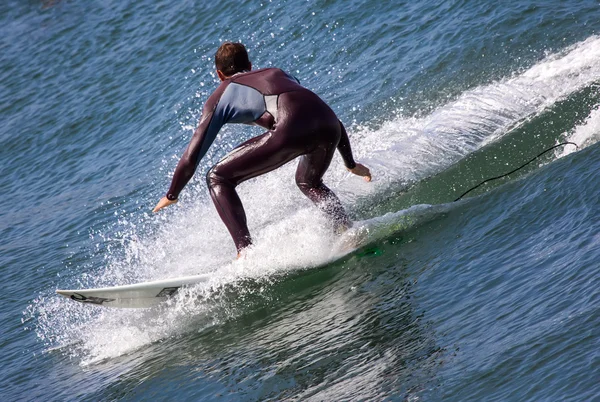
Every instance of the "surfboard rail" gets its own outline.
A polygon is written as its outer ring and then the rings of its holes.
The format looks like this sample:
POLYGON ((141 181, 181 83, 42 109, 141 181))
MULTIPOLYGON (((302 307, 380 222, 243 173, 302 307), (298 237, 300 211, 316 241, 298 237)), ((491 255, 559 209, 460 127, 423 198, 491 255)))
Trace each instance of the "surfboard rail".
POLYGON ((56 293, 72 300, 83 303, 109 307, 128 308, 145 308, 155 306, 165 301, 177 293, 181 287, 188 286, 208 281, 210 276, 206 274, 192 276, 138 283, 128 285, 99 288, 84 289, 56 290, 56 293))

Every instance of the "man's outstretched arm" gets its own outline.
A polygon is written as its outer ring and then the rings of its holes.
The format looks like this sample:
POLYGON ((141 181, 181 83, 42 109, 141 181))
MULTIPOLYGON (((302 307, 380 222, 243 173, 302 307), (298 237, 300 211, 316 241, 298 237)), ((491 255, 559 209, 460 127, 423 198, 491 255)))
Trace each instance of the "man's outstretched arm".
POLYGON ((364 177, 365 181, 371 181, 371 174, 368 168, 360 163, 356 163, 354 160, 350 143, 349 138, 346 131, 344 126, 340 120, 341 135, 340 140, 338 144, 337 149, 340 153, 346 167, 351 173, 364 177))
POLYGON ((170 187, 165 197, 162 198, 153 210, 155 212, 169 205, 176 203, 180 193, 185 186, 193 176, 199 163, 209 149, 225 121, 224 117, 219 114, 215 115, 215 110, 218 102, 223 91, 220 86, 207 101, 203 109, 201 118, 198 126, 194 133, 190 142, 183 154, 175 170, 170 187))
MULTIPOLYGON (((193 176, 200 161, 207 151, 214 138, 207 138, 207 124, 203 124, 205 120, 203 115, 203 120, 195 131, 190 142, 179 161, 174 173, 171 184, 166 196, 170 200, 176 200, 182 190, 193 176)), ((210 121, 210 118, 205 119, 210 121)))

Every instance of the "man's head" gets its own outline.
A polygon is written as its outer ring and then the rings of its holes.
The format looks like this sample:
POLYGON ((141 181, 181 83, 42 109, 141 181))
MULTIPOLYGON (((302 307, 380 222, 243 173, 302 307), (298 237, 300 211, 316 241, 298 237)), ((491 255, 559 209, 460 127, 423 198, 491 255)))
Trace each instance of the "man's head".
POLYGON ((243 44, 230 42, 225 42, 220 46, 215 55, 215 63, 218 75, 221 80, 222 81, 232 76, 237 73, 244 71, 251 71, 251 64, 249 60, 247 52, 243 44))

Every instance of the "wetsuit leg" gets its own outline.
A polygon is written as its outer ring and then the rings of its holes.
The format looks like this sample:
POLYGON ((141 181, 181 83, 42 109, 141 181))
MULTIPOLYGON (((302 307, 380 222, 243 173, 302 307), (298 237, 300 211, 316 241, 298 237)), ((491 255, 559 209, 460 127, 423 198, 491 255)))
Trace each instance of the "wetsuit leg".
POLYGON ((322 178, 329 166, 336 148, 336 144, 323 144, 310 153, 301 157, 296 173, 296 182, 301 191, 323 212, 333 221, 337 229, 345 229, 351 227, 351 222, 346 213, 338 197, 323 183, 322 178))
POLYGON ((286 137, 281 133, 275 134, 269 131, 242 144, 233 150, 212 168, 207 175, 207 182, 213 202, 221 218, 227 227, 235 243, 238 252, 252 243, 243 206, 235 188, 240 183, 278 168, 301 154, 300 150, 296 149, 285 141, 286 137))

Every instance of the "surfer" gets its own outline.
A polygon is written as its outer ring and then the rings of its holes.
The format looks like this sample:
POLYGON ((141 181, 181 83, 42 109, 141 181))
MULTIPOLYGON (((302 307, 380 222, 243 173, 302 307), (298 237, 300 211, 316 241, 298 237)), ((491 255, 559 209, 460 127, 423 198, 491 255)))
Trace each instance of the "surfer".
POLYGON ((323 183, 322 178, 329 166, 336 148, 340 153, 347 170, 370 181, 371 175, 368 168, 354 161, 348 136, 344 127, 330 107, 314 93, 300 85, 296 79, 278 68, 266 68, 253 71, 245 47, 240 43, 224 42, 215 53, 216 70, 221 83, 204 105, 199 124, 177 166, 168 193, 155 205, 154 212, 177 202, 179 194, 192 177, 199 163, 210 147, 222 126, 227 123, 239 123, 259 125, 268 131, 241 144, 210 169, 206 177, 211 197, 220 216, 233 238, 239 257, 244 249, 252 244, 243 206, 235 188, 240 183, 271 171, 300 156, 296 174, 296 182, 301 191, 332 220, 338 231, 343 231, 352 225, 338 197, 323 183))

